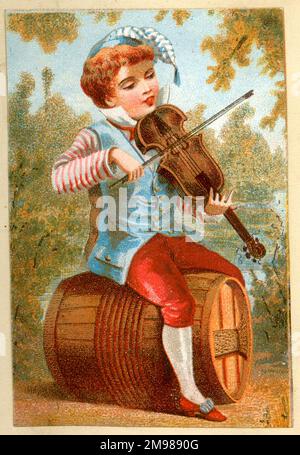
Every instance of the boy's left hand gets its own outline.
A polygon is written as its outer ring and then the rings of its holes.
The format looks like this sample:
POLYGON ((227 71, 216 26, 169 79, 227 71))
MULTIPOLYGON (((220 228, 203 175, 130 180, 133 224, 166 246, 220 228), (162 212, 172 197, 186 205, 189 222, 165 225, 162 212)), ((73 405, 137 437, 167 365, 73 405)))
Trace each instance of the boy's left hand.
POLYGON ((211 186, 210 190, 209 197, 204 209, 205 213, 212 216, 213 215, 219 215, 224 214, 229 207, 233 209, 237 208, 231 205, 232 203, 232 195, 234 191, 235 190, 230 191, 229 195, 224 194, 221 199, 219 193, 216 193, 215 198, 213 193, 213 189, 211 186))

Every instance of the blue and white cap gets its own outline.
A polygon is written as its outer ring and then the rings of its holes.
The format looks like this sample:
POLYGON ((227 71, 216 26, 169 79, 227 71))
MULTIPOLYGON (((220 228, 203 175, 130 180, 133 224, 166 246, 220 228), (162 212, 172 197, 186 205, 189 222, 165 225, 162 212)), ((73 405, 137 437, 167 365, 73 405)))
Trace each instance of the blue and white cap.
POLYGON ((141 44, 146 44, 152 47, 156 58, 160 59, 162 62, 173 65, 175 71, 174 78, 174 82, 178 87, 180 84, 180 78, 178 69, 176 63, 175 55, 172 43, 162 34, 153 28, 151 27, 142 27, 126 26, 114 30, 107 35, 93 46, 88 55, 88 58, 92 58, 103 48, 111 47, 122 44, 129 44, 127 45, 137 46, 141 44))

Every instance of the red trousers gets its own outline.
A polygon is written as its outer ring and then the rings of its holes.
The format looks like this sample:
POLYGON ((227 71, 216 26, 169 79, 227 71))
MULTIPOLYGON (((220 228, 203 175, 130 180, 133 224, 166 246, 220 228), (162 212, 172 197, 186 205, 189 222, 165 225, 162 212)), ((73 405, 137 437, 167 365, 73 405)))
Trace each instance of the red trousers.
POLYGON ((170 237, 160 234, 156 234, 136 253, 131 263, 127 279, 127 284, 146 299, 161 307, 164 323, 174 327, 186 327, 192 325, 195 311, 195 301, 189 290, 183 274, 184 271, 210 271, 223 273, 236 278, 244 285, 244 279, 239 269, 220 255, 192 241, 186 241, 186 237, 170 237))

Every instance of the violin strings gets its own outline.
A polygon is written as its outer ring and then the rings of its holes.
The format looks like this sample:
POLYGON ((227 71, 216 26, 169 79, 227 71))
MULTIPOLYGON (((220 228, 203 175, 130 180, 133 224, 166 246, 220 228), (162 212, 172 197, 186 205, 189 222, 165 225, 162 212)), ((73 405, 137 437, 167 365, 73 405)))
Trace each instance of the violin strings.
MULTIPOLYGON (((184 153, 180 148, 178 151, 182 159, 191 172, 194 178, 195 177, 198 173, 195 174, 194 168, 191 164, 189 160, 185 158, 184 153)), ((173 151, 175 149, 178 149, 178 145, 174 145, 173 147, 173 151)), ((172 151, 166 153, 168 154, 168 155, 172 153, 172 151)), ((169 136, 170 138, 170 135, 169 136)))
MULTIPOLYGON (((197 173, 193 176, 196 177, 201 171, 201 170, 198 165, 195 161, 190 155, 185 160, 185 154, 184 150, 179 149, 178 153, 181 154, 182 159, 184 160, 187 167, 189 167, 193 175, 193 169, 197 173), (189 163, 194 163, 194 167, 189 165, 191 164, 189 163)), ((186 135, 180 138, 179 138, 175 135, 169 127, 169 126, 165 124, 165 127, 168 131, 169 136, 171 139, 175 139, 175 143, 170 145, 170 147, 174 149, 175 148, 176 150, 180 146, 180 142, 185 142, 186 135)), ((172 151, 168 152, 172 154, 172 151)))
MULTIPOLYGON (((195 161, 190 157, 186 157, 185 154, 184 150, 179 149, 178 152, 182 160, 189 169, 194 177, 195 177, 199 174, 200 170, 195 162, 195 166, 192 165, 191 161, 195 161), (197 171, 196 169, 197 167, 197 171), (199 169, 199 173, 198 171, 199 169)), ((178 146, 175 147, 178 148, 178 146)))
MULTIPOLYGON (((201 171, 197 164, 191 156, 185 157, 185 152, 180 147, 179 149, 180 142, 184 142, 183 138, 179 138, 176 136, 165 122, 163 122, 164 126, 167 130, 167 134, 168 138, 172 139, 176 139, 175 140, 174 144, 170 144, 171 149, 170 152, 167 152, 168 155, 172 153, 172 149, 178 150, 178 152, 181 156, 186 165, 190 170, 191 171, 193 176, 196 177, 201 171), (194 162, 194 166, 190 165, 194 162), (196 174, 193 173, 196 172, 196 174)), ((161 121, 160 118, 159 121, 161 121)))
MULTIPOLYGON (((171 154, 173 149, 179 147, 182 142, 185 142, 186 139, 188 139, 194 135, 193 130, 185 136, 179 138, 175 135, 174 134, 172 138, 172 134, 171 130, 168 125, 161 121, 161 119, 158 119, 159 122, 163 123, 165 127, 168 131, 169 135, 172 139, 175 137, 175 142, 172 143, 166 146, 165 151, 170 148, 170 150, 169 152, 165 152, 164 155, 168 155, 171 154)), ((197 165, 197 163, 192 159, 194 158, 189 157, 190 160, 194 162, 195 166, 195 167, 198 171, 202 171, 201 170, 197 165)), ((181 150, 179 150, 179 153, 181 153, 181 150)))
MULTIPOLYGON (((167 132, 166 136, 167 135, 169 139, 174 140, 175 138, 175 141, 166 148, 170 147, 171 148, 170 152, 167 152, 168 156, 174 149, 178 149, 180 142, 184 142, 182 138, 178 138, 176 134, 172 132, 171 128, 163 121, 158 117, 156 117, 157 121, 162 125, 167 132)), ((184 153, 185 152, 180 149, 179 148, 178 152, 182 157, 185 162, 185 163, 192 173, 193 174, 193 168, 194 167, 190 166, 190 161, 194 162, 195 168, 197 174, 193 175, 194 177, 201 171, 196 162, 190 157, 189 156, 187 160, 185 160, 184 153)))

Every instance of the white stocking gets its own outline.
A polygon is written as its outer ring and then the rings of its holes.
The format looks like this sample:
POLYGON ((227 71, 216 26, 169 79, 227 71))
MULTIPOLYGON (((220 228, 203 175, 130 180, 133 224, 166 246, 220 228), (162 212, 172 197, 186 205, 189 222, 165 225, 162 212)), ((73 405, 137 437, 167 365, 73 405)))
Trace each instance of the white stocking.
POLYGON ((192 334, 192 327, 176 328, 164 324, 162 332, 162 336, 163 346, 179 382, 182 395, 191 401, 199 405, 205 401, 205 399, 199 390, 195 382, 193 368, 193 357, 192 334))

